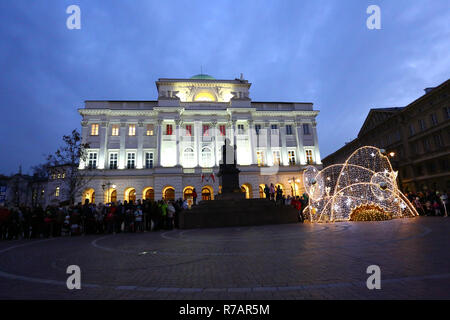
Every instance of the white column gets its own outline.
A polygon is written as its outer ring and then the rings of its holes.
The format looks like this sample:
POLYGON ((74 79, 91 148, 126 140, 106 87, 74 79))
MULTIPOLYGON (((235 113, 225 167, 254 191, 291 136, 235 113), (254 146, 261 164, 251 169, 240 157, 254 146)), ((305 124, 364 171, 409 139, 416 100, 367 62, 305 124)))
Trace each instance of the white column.
POLYGON ((314 161, 315 159, 315 164, 321 164, 321 159, 320 155, 318 139, 317 128, 317 123, 314 121, 312 124, 313 131, 314 145, 314 150, 315 154, 314 161))
POLYGON ((233 145, 237 145, 237 140, 236 123, 237 121, 236 120, 232 120, 232 134, 233 140, 231 141, 233 145))
MULTIPOLYGON (((81 128, 82 143, 87 143, 88 139, 87 139, 89 132, 89 126, 87 121, 83 121, 81 122, 82 130, 81 128)), ((86 165, 85 161, 80 161, 79 165, 79 169, 83 169, 87 166, 86 165)))
POLYGON ((265 164, 268 165, 273 165, 273 158, 271 146, 272 138, 271 127, 269 122, 265 122, 265 126, 267 134, 267 140, 266 155, 265 164))
POLYGON ((176 162, 175 166, 180 166, 180 130, 181 120, 176 120, 176 162))
POLYGON ((280 131, 281 147, 280 152, 281 164, 286 166, 289 165, 287 150, 286 143, 286 125, 283 121, 281 124, 280 122, 280 131))
POLYGON ((141 169, 144 167, 143 152, 143 146, 144 128, 144 124, 141 122, 138 123, 137 134, 137 148, 136 163, 136 167, 137 169, 141 169))
POLYGON ((213 153, 215 166, 218 166, 219 164, 219 160, 217 154, 217 122, 215 119, 212 123, 212 128, 211 128, 213 131, 214 142, 213 147, 214 147, 214 151, 213 153))
POLYGON ((161 167, 161 161, 162 137, 162 122, 164 122, 160 119, 158 119, 157 124, 157 135, 158 133, 157 140, 157 167, 161 167))
POLYGON ((125 143, 127 131, 127 124, 125 123, 121 123, 120 126, 120 148, 118 156, 118 167, 119 169, 123 169, 126 168, 126 151, 125 149, 126 145, 125 143))
POLYGON ((302 123, 298 121, 295 122, 296 126, 295 131, 296 135, 297 149, 296 163, 302 164, 302 165, 306 164, 306 159, 304 155, 303 136, 303 130, 302 123))
POLYGON ((248 123, 248 134, 250 142, 251 161, 251 165, 256 163, 256 142, 254 128, 254 124, 253 120, 249 120, 248 123))
POLYGON ((99 135, 100 141, 99 149, 98 162, 98 169, 104 169, 106 165, 106 149, 108 133, 108 123, 103 121, 100 125, 99 135))
POLYGON ((195 156, 195 166, 199 166, 200 164, 200 151, 201 153, 200 146, 201 142, 200 141, 202 133, 202 129, 201 124, 203 124, 199 121, 195 121, 194 124, 195 145, 195 150, 194 148, 195 156))

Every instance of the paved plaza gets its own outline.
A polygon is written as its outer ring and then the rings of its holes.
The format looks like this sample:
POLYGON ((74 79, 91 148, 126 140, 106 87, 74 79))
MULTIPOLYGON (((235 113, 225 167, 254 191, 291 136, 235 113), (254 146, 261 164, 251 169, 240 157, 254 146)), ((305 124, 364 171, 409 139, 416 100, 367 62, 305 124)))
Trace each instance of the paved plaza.
POLYGON ((419 217, 381 222, 373 222, 322 224, 296 224, 210 229, 179 230, 134 234, 100 235, 0 242, 0 299, 432 299, 450 299, 450 218, 419 217), (81 269, 81 290, 69 290, 66 286, 66 270, 69 265, 78 265, 81 269), (369 290, 366 286, 367 275, 366 270, 369 265, 378 265, 381 269, 381 290, 369 290))

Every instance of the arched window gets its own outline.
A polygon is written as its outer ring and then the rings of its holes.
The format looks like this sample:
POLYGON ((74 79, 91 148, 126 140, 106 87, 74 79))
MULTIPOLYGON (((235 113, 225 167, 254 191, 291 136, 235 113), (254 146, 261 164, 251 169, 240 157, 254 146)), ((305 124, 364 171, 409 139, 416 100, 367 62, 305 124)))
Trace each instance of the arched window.
POLYGON ((175 191, 173 187, 165 187, 163 191, 163 199, 168 201, 172 201, 175 200, 175 191))
POLYGON ((191 148, 186 148, 183 153, 183 161, 184 167, 194 167, 195 165, 195 157, 194 150, 191 148))
POLYGON ((202 190, 202 200, 210 200, 212 199, 211 195, 211 191, 208 187, 204 187, 202 190))
POLYGON ((201 157, 201 166, 204 167, 211 167, 213 166, 212 159, 212 153, 210 148, 206 147, 205 146, 202 150, 201 157))

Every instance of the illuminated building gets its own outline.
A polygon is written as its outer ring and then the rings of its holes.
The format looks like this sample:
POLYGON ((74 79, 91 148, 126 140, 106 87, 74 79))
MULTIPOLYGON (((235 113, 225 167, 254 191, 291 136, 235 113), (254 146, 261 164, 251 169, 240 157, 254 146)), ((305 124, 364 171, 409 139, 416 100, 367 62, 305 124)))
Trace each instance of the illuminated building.
POLYGON ((260 198, 264 184, 281 185, 285 195, 300 194, 304 191, 302 180, 302 171, 308 163, 321 168, 321 162, 315 118, 318 114, 312 103, 288 102, 253 102, 249 96, 250 83, 242 78, 231 80, 217 80, 207 75, 201 74, 188 79, 160 78, 156 83, 159 99, 152 101, 86 101, 84 108, 79 109, 82 119, 82 137, 90 146, 86 160, 80 163, 80 170, 92 169, 93 178, 89 186, 80 197, 102 202, 121 200, 190 198, 194 187, 200 199, 211 199, 220 191, 218 178, 214 176, 218 169, 222 145, 227 137, 237 148, 237 163, 240 170, 240 183, 248 198, 260 198))

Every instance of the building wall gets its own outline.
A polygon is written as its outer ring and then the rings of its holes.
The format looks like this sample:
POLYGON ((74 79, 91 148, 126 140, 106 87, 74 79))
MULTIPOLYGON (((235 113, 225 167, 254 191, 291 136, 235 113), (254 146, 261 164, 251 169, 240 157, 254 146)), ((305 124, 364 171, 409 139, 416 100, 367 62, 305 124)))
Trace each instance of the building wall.
POLYGON ((351 153, 361 146, 370 145, 385 149, 389 155, 392 151, 396 156, 390 158, 394 169, 399 171, 399 183, 403 190, 410 191, 443 190, 450 190, 450 79, 443 83, 402 109, 395 112, 389 117, 380 119, 373 119, 378 121, 376 126, 362 133, 354 140, 332 154, 323 159, 324 167, 338 163, 343 163, 351 153))
POLYGON ((155 199, 161 199, 164 188, 170 186, 174 188, 176 198, 182 198, 185 186, 194 186, 199 194, 205 185, 209 185, 216 195, 219 189, 219 181, 201 181, 202 173, 209 177, 211 172, 217 173, 221 157, 221 148, 227 138, 237 148, 237 163, 241 170, 240 183, 249 187, 251 197, 259 197, 259 185, 272 182, 288 185, 288 180, 293 177, 301 178, 301 172, 307 164, 321 166, 321 160, 315 119, 318 113, 310 103, 252 102, 249 96, 250 83, 244 79, 226 80, 160 79, 156 83, 158 90, 158 101, 87 101, 85 107, 78 110, 82 116, 82 140, 90 145, 88 159, 80 162, 80 171, 95 165, 94 174, 102 178, 95 177, 88 187, 95 190, 96 202, 105 200, 103 184, 116 185, 117 200, 125 201, 127 188, 134 188, 138 199, 142 199, 142 191, 149 187, 154 189, 155 199), (153 153, 153 167, 146 168, 145 153, 153 153), (203 148, 211 150, 210 163, 203 163, 203 148), (110 153, 117 153, 117 168, 111 169, 110 153), (274 163, 273 151, 279 151, 280 165, 274 163), (134 154, 134 168, 128 168, 129 154, 134 154), (264 163, 258 163, 258 152, 264 152, 264 163), (205 125, 209 127, 209 134, 205 136, 202 129, 205 125), (221 136, 221 125, 226 127, 226 136, 221 136), (187 152, 189 147, 194 151, 191 159, 187 152), (196 101, 198 96, 212 101, 196 101), (189 125, 193 136, 187 135, 189 125), (117 136, 113 136, 113 130, 118 130, 117 136), (256 125, 260 127, 258 135, 256 125), (148 128, 152 134, 147 135, 148 128), (169 133, 168 126, 173 129, 169 133))

